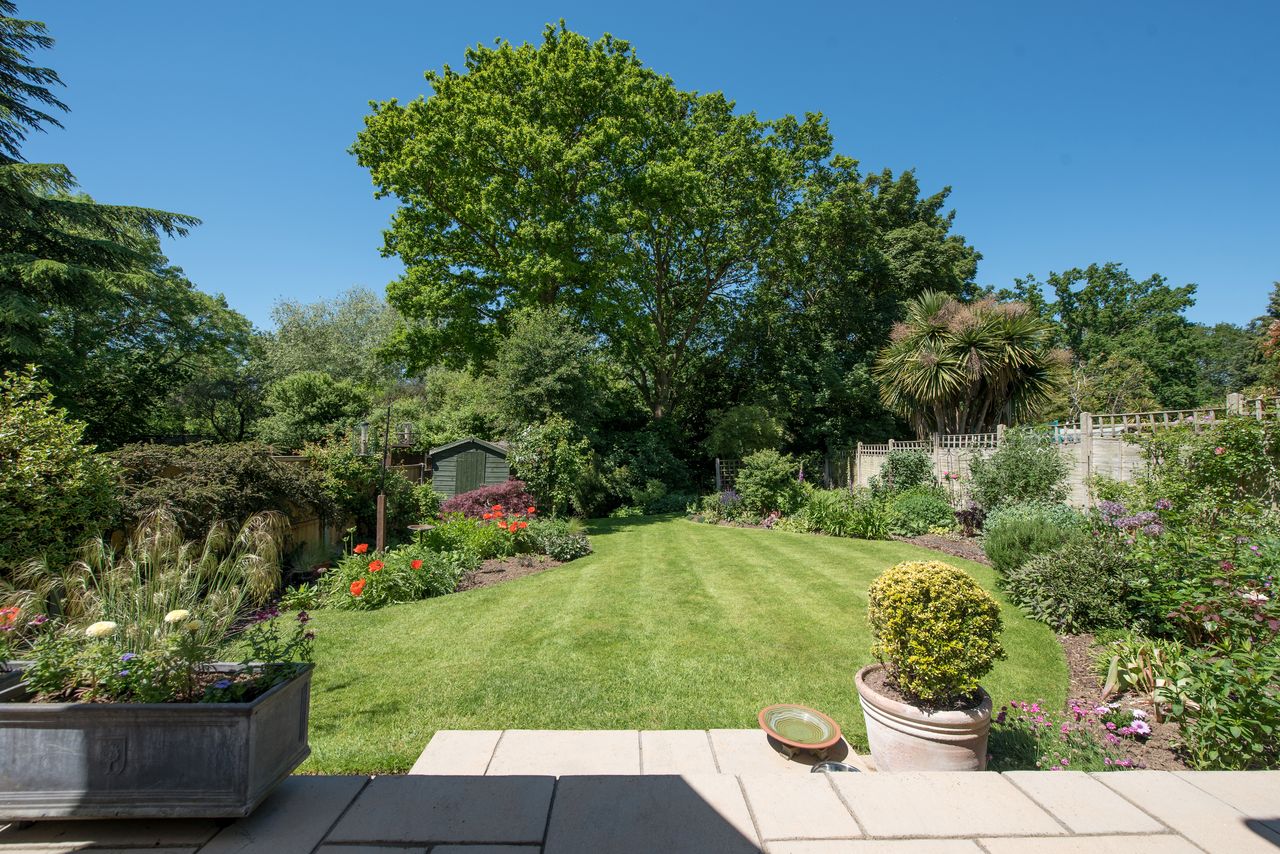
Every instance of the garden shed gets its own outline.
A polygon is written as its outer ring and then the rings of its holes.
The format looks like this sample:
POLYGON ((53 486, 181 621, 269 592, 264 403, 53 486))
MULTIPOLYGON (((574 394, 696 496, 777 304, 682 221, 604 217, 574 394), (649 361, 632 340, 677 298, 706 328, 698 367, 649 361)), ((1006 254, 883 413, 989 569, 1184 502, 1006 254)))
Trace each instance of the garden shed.
POLYGON ((432 476, 432 489, 449 497, 484 486, 501 484, 509 479, 510 473, 506 448, 502 445, 480 440, 474 437, 467 437, 430 450, 429 454, 432 476))

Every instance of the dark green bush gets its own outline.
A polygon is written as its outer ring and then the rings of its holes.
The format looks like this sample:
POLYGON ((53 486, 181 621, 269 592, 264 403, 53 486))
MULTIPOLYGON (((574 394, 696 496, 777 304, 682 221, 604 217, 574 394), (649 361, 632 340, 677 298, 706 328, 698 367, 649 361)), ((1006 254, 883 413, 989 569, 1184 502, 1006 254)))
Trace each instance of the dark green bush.
POLYGON ((64 565, 80 545, 110 527, 118 511, 115 501, 116 471, 110 459, 94 453, 94 446, 81 443, 86 425, 68 418, 65 411, 54 406, 48 386, 37 379, 33 368, 0 376, 0 579, 27 560, 43 557, 51 567, 64 565))
POLYGON ((934 484, 933 463, 929 455, 922 451, 895 450, 888 454, 878 475, 872 479, 871 488, 877 494, 890 495, 913 489, 917 487, 934 484))
POLYGON ((198 532, 209 530, 215 522, 222 521, 238 526, 257 512, 276 511, 295 517, 301 512, 331 518, 336 511, 335 501, 326 489, 324 477, 307 466, 273 459, 271 447, 252 442, 223 444, 200 443, 174 447, 150 444, 127 445, 111 455, 119 466, 123 479, 122 509, 128 525, 161 508, 170 511, 183 531, 198 532))
POLYGON ((971 498, 988 512, 1004 504, 1035 503, 1059 504, 1066 500, 1068 493, 1066 481, 1070 466, 1059 448, 1044 434, 1029 428, 1013 428, 1006 431, 999 448, 987 456, 975 456, 970 462, 971 498))
POLYGON ((536 519, 530 523, 529 533, 532 537, 536 550, 558 561, 567 562, 590 554, 592 550, 588 539, 577 524, 571 521, 552 519, 536 519))
POLYGON ((307 444, 303 452, 316 476, 320 478, 323 496, 329 503, 334 518, 354 519, 360 536, 371 539, 376 529, 376 501, 380 486, 385 490, 387 538, 390 543, 402 542, 408 538, 408 526, 421 520, 420 511, 422 506, 418 487, 398 471, 387 471, 384 482, 379 457, 358 455, 352 444, 340 439, 327 444, 307 444))
POLYGON ((737 474, 735 488, 746 510, 759 516, 775 511, 788 515, 798 510, 804 501, 804 485, 798 478, 798 465, 792 456, 766 449, 747 456, 742 462, 737 474))
POLYGON ((1081 514, 1064 505, 1026 504, 1005 505, 991 513, 984 526, 982 542, 984 550, 992 565, 999 573, 1006 573, 1022 565, 1032 558, 1057 548, 1070 541, 1084 536, 1089 521, 1081 514))
POLYGON ((1139 582, 1122 551, 1109 547, 1108 542, 1087 537, 1071 541, 1008 571, 1003 580, 1003 586, 1011 600, 1033 618, 1061 632, 1072 633, 1128 626, 1133 619, 1133 597, 1139 582))
POLYGON ((954 510, 936 487, 918 486, 897 494, 888 503, 888 523, 890 532, 900 536, 918 536, 936 528, 953 528, 955 523, 954 510))

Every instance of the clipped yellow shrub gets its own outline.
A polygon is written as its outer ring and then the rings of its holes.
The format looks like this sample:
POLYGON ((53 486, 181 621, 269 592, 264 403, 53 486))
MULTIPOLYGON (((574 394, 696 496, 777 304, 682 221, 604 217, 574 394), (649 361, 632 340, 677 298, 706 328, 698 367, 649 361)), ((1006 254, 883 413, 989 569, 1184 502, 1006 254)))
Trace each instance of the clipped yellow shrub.
POLYGON ((875 639, 871 653, 885 666, 888 676, 905 695, 925 705, 948 706, 976 690, 979 681, 1005 654, 1000 641, 1002 622, 998 604, 970 575, 955 567, 939 561, 906 561, 889 568, 873 581, 869 590, 869 623, 875 639))

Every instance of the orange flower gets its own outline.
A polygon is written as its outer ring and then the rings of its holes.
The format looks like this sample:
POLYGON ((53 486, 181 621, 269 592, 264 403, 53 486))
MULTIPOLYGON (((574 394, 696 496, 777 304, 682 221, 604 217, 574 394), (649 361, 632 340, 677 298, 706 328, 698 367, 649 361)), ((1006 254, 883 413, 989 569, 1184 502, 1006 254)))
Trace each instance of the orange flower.
POLYGON ((499 504, 494 504, 491 509, 495 512, 499 512, 504 508, 499 504))
POLYGON ((370 572, 375 572, 379 571, 384 567, 384 563, 380 560, 374 560, 370 562, 370 563, 368 568, 370 572))
POLYGON ((362 595, 366 585, 366 581, 363 579, 359 579, 351 583, 350 588, 350 592, 353 597, 358 597, 362 595))
POLYGON ((358 554, 363 554, 367 552, 369 547, 367 543, 360 543, 353 548, 353 553, 358 554))
POLYGON ((411 568, 414 570, 419 570, 422 568, 423 562, 421 559, 416 559, 411 561, 411 568))
POLYGON ((527 529, 528 527, 528 522, 526 521, 521 521, 518 526, 522 529, 527 529))
POLYGON ((532 515, 536 514, 536 507, 532 506, 529 506, 526 511, 527 515, 532 515))
POLYGON ((505 530, 508 529, 508 523, 504 521, 498 521, 498 527, 505 530))
POLYGON ((486 520, 489 520, 493 518, 493 513, 489 512, 485 512, 487 513, 484 513, 482 518, 486 520))
POLYGON ((17 606, 0 609, 0 625, 9 626, 15 623, 20 611, 17 606))

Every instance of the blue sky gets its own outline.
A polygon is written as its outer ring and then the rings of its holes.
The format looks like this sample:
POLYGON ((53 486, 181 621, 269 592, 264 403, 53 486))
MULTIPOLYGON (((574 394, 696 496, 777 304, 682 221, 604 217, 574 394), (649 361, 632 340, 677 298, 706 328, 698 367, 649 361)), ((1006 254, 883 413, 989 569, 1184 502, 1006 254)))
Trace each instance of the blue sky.
POLYGON ((958 230, 984 253, 979 282, 1003 287, 1016 276, 1111 260, 1122 261, 1139 278, 1158 271, 1174 282, 1200 285, 1194 320, 1244 322, 1261 312, 1272 281, 1280 278, 1280 50, 1280 4, 1272 2, 966 2, 711 3, 647 2, 223 2, 19 0, 19 14, 46 21, 59 44, 40 58, 65 80, 66 128, 35 137, 26 148, 28 160, 66 162, 96 199, 177 210, 205 220, 189 237, 167 245, 168 254, 202 289, 225 293, 231 304, 264 326, 277 298, 320 300, 359 283, 381 290, 400 268, 377 253, 393 203, 374 201, 368 176, 346 152, 372 99, 409 98, 425 91, 424 69, 461 64, 466 45, 539 39, 543 24, 564 17, 571 28, 595 37, 606 31, 632 41, 644 61, 688 89, 719 90, 764 117, 821 110, 829 119, 840 151, 861 160, 866 170, 915 168, 926 191, 950 185, 958 230))

